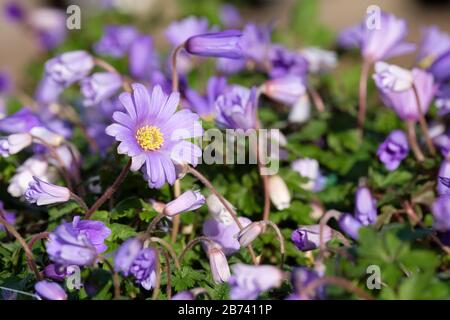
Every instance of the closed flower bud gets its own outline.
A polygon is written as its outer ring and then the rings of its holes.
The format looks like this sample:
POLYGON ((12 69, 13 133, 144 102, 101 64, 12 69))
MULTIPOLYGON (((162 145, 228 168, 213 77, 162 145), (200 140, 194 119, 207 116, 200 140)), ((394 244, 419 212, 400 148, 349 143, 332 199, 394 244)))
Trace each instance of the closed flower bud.
POLYGON ((81 91, 84 97, 84 105, 88 107, 93 106, 98 104, 102 101, 107 99, 114 95, 122 86, 122 79, 120 75, 116 73, 106 72, 98 72, 100 73, 95 73, 91 76, 82 80, 81 83, 81 91))
POLYGON ((363 225, 368 225, 376 223, 377 215, 376 200, 373 198, 369 189, 365 187, 362 187, 357 190, 355 198, 355 218, 359 220, 363 225))
POLYGON ((19 133, 15 134, 9 135, 7 140, 8 142, 8 153, 12 155, 17 153, 24 149, 32 144, 32 138, 30 134, 26 133, 19 133))
POLYGON ((407 90, 411 88, 413 84, 413 77, 411 71, 394 65, 390 65, 384 62, 377 62, 375 65, 375 73, 374 77, 381 87, 391 90, 395 92, 399 92, 407 90))
POLYGON ((51 131, 44 127, 38 126, 39 127, 34 127, 30 130, 30 134, 34 137, 37 138, 35 142, 40 143, 44 142, 49 145, 56 147, 60 146, 63 141, 64 141, 64 137, 58 134, 51 131))
POLYGON ((48 183, 36 177, 33 177, 34 181, 30 182, 29 186, 25 193, 25 197, 28 202, 32 203, 36 203, 38 206, 63 202, 67 202, 71 197, 71 191, 67 188, 48 183))
POLYGON ((56 281, 63 281, 66 277, 68 275, 66 267, 61 265, 53 264, 48 264, 44 269, 44 273, 45 277, 56 281))
POLYGON ((433 204, 432 209, 434 220, 433 227, 438 231, 443 232, 450 231, 450 196, 444 195, 437 198, 433 204))
POLYGON ((88 52, 80 50, 78 51, 73 51, 64 53, 47 61, 45 67, 46 75, 50 77, 54 81, 64 87, 66 87, 82 79, 87 76, 94 66, 94 59, 88 52))
POLYGON ((299 173, 301 176, 309 179, 309 181, 301 185, 303 189, 314 191, 312 192, 317 192, 321 191, 324 187, 326 182, 326 178, 321 173, 318 161, 316 159, 306 158, 301 158, 303 159, 298 159, 292 162, 291 168, 295 171, 299 173))
MULTIPOLYGON (((299 250, 304 251, 308 251, 316 249, 320 246, 320 225, 318 224, 316 225, 312 225, 302 226, 297 229, 292 233, 291 238, 294 243, 299 250)), ((325 224, 322 231, 322 236, 323 244, 331 240, 333 236, 333 230, 325 224)))
POLYGON ((187 52, 194 55, 209 57, 219 57, 233 59, 240 59, 244 57, 240 42, 242 37, 242 32, 238 30, 227 30, 221 32, 196 35, 189 38, 186 42, 184 46, 187 52))
POLYGON ((43 280, 38 282, 35 285, 35 289, 37 294, 41 299, 50 300, 67 300, 67 295, 60 285, 56 283, 43 280))
POLYGON ((291 197, 290 193, 284 181, 280 176, 276 175, 269 176, 269 185, 270 199, 272 203, 276 208, 278 210, 282 210, 286 209, 290 207, 291 197))
POLYGON ((260 221, 256 222, 254 222, 250 224, 241 230, 240 231, 237 236, 239 242, 242 247, 246 247, 249 245, 263 232, 264 228, 264 223, 260 221))
POLYGON ((205 199, 203 195, 198 191, 194 191, 190 190, 185 192, 174 200, 166 204, 164 211, 163 211, 165 215, 170 216, 174 216, 187 211, 192 211, 200 207, 205 203, 205 199))
POLYGON ((219 245, 214 243, 207 243, 207 252, 209 259, 213 279, 216 284, 222 283, 228 281, 230 275, 230 271, 226 257, 224 253, 219 245))
POLYGON ((341 229, 351 237, 354 239, 358 239, 359 235, 359 233, 358 235, 359 230, 363 225, 360 221, 349 214, 343 214, 339 219, 339 225, 341 229))
POLYGON ((305 86, 301 77, 289 75, 283 77, 272 79, 265 82, 262 87, 262 93, 263 93, 272 99, 278 102, 283 103, 287 105, 293 105, 305 94, 306 90, 305 86))

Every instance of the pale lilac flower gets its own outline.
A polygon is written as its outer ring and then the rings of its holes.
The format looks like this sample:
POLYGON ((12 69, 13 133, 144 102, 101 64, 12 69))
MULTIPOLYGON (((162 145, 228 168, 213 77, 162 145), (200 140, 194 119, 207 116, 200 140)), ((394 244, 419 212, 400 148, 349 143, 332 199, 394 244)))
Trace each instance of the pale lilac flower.
POLYGON ((36 177, 33 177, 34 181, 30 183, 28 188, 25 192, 25 199, 31 203, 35 203, 39 206, 57 203, 66 202, 71 199, 71 193, 69 189, 65 187, 63 187, 48 183, 36 177))
POLYGON ((374 199, 370 191, 367 187, 360 187, 357 191, 355 197, 355 218, 359 220, 363 225, 368 225, 376 223, 377 216, 376 199, 374 199))
POLYGON ((81 92, 85 98, 83 103, 86 107, 97 105, 102 101, 107 99, 114 95, 122 86, 122 78, 119 74, 108 72, 98 72, 86 78, 81 81, 81 92))
POLYGON ((320 192, 325 187, 326 179, 322 174, 320 170, 318 161, 316 159, 306 158, 301 158, 303 159, 298 159, 292 162, 291 166, 292 170, 297 172, 303 177, 308 178, 308 182, 301 184, 302 188, 316 192, 320 192))
POLYGON ((441 232, 445 232, 450 231, 450 195, 442 195, 435 200, 432 207, 432 211, 434 219, 433 228, 441 232))
MULTIPOLYGON (((0 211, 3 215, 5 220, 10 224, 12 225, 14 224, 16 220, 16 216, 15 213, 12 212, 4 209, 4 205, 2 201, 0 201, 0 211)), ((1 223, 0 225, 0 231, 4 231, 5 229, 5 228, 1 223)))
MULTIPOLYGON (((292 232, 291 239, 294 243, 297 248, 302 251, 308 251, 313 250, 319 247, 320 243, 320 224, 310 225, 301 226, 292 232)), ((325 224, 323 230, 323 243, 326 243, 332 239, 333 235, 333 230, 325 224)))
POLYGON ((209 259, 210 266, 213 279, 216 284, 227 282, 230 277, 230 270, 228 264, 227 259, 219 244, 207 242, 206 247, 207 254, 209 259))
POLYGON ((69 86, 87 76, 94 66, 94 58, 86 51, 79 50, 64 53, 47 61, 45 67, 46 76, 50 77, 55 82, 65 87, 69 86))
POLYGON ((142 242, 138 238, 134 237, 127 240, 123 243, 115 253, 114 262, 114 269, 118 272, 122 272, 125 276, 129 276, 130 268, 133 262, 138 256, 142 249, 142 242))
POLYGON ((406 158, 409 152, 409 146, 406 135, 403 131, 399 130, 393 130, 389 135, 383 143, 378 147, 377 155, 380 160, 385 166, 389 171, 393 171, 398 168, 402 160, 406 158))
POLYGON ((321 276, 323 276, 322 272, 319 272, 315 270, 303 267, 297 267, 292 270, 291 276, 291 281, 293 285, 295 292, 289 296, 288 296, 286 300, 309 300, 312 298, 322 299, 325 298, 325 286, 320 286, 316 289, 313 297, 310 297, 304 294, 303 289, 311 283, 316 280, 321 276))
POLYGON ((225 30, 225 31, 196 35, 189 38, 185 43, 184 47, 187 52, 193 55, 208 57, 217 57, 233 59, 242 59, 244 56, 243 50, 241 44, 242 32, 238 30, 225 30))
POLYGON ((155 249, 149 248, 143 248, 139 253, 132 263, 129 270, 130 274, 134 276, 136 281, 141 284, 144 289, 149 290, 155 287, 156 281, 156 267, 157 253, 155 249))
POLYGON ((314 74, 327 72, 332 69, 336 67, 337 63, 337 56, 334 51, 324 50, 317 47, 307 47, 300 51, 302 55, 306 60, 308 64, 308 71, 314 74))
POLYGON ((268 181, 268 185, 270 200, 277 210, 284 210, 290 207, 291 199, 291 195, 287 186, 283 179, 278 175, 270 175, 268 181))
POLYGON ((27 108, 28 107, 24 107, 15 113, 4 118, 0 119, 0 131, 10 134, 16 133, 29 132, 33 127, 41 125, 41 122, 38 116, 27 108))
POLYGON ((64 223, 60 225, 49 235, 49 239, 46 244, 46 250, 51 260, 56 263, 63 265, 77 265, 81 266, 92 265, 95 261, 98 255, 107 250, 107 247, 104 243, 105 239, 111 234, 111 230, 105 226, 103 222, 88 220, 81 220, 77 215, 70 224, 70 222, 64 223))
POLYGON ((16 172, 10 180, 10 183, 7 190, 13 197, 19 197, 23 195, 28 188, 29 183, 33 180, 33 175, 43 180, 50 181, 54 176, 54 172, 51 171, 48 163, 43 157, 39 156, 33 156, 25 161, 24 163, 17 168, 16 172))
POLYGON ((224 4, 220 7, 219 16, 221 21, 223 25, 227 28, 235 28, 239 27, 242 23, 242 18, 240 14, 238 9, 234 6, 230 4, 224 4))
POLYGON ((237 238, 241 247, 246 247, 252 243, 263 231, 265 226, 263 222, 259 221, 257 222, 253 222, 239 231, 238 235, 237 233, 237 238))
POLYGON ((433 144, 438 148, 441 153, 443 157, 447 157, 450 151, 450 132, 448 131, 447 131, 433 137, 432 138, 433 144))
POLYGON ((417 61, 420 66, 424 68, 428 68, 439 58, 450 50, 450 35, 442 31, 436 26, 430 26, 422 29, 422 35, 420 44, 418 50, 417 61))
POLYGON ((142 167, 150 188, 161 188, 166 181, 170 184, 175 183, 176 177, 174 162, 181 163, 188 163, 196 165, 201 152, 200 147, 183 140, 202 135, 202 129, 197 115, 186 109, 176 112, 179 101, 179 93, 173 93, 168 96, 164 94, 160 86, 154 87, 151 95, 142 84, 132 84, 133 93, 123 93, 119 96, 119 100, 125 108, 126 112, 114 112, 113 117, 116 122, 106 128, 106 133, 120 142, 118 149, 118 154, 126 154, 132 158, 131 171, 137 171, 142 167))
POLYGON ((44 280, 37 282, 35 285, 35 289, 37 294, 41 299, 52 300, 67 300, 67 295, 60 285, 54 282, 52 282, 45 280, 44 280))
POLYGON ((167 203, 164 210, 164 214, 168 216, 172 217, 186 211, 192 211, 197 209, 205 204, 205 199, 203 195, 198 191, 194 191, 190 190, 185 192, 171 202, 167 203))
POLYGON ((420 116, 419 112, 419 108, 422 113, 426 114, 429 108, 431 102, 436 92, 437 88, 434 82, 432 75, 420 69, 412 69, 413 84, 417 90, 417 91, 420 102, 420 108, 419 106, 412 86, 408 89, 401 91, 395 91, 385 86, 381 77, 374 75, 374 79, 385 105, 393 109, 402 120, 418 120, 420 116))
POLYGON ((166 30, 165 35, 168 40, 173 47, 175 47, 183 43, 191 37, 196 35, 208 33, 208 20, 205 18, 199 18, 194 16, 190 16, 186 18, 178 21, 172 22, 166 30))
POLYGON ((290 123, 294 123, 299 124, 307 122, 310 119, 311 115, 311 103, 309 98, 307 94, 305 94, 300 97, 297 102, 293 104, 291 108, 288 116, 288 120, 290 123))
POLYGON ((215 103, 216 114, 216 122, 221 128, 234 129, 241 129, 245 130, 254 128, 256 127, 257 97, 257 89, 254 87, 250 89, 237 85, 233 85, 228 87, 223 94, 218 97, 215 103))
POLYGON ((276 78, 283 77, 287 75, 292 75, 300 77, 305 78, 308 70, 308 63, 306 59, 299 53, 291 51, 284 47, 280 45, 273 45, 270 50, 269 55, 270 62, 271 66, 269 73, 271 78, 276 78))
MULTIPOLYGON (((241 246, 236 236, 240 230, 236 223, 232 218, 227 218, 231 220, 230 221, 213 218, 205 221, 203 225, 203 234, 215 242, 220 245, 223 251, 227 255, 231 255, 235 253, 240 250, 241 246)), ((247 226, 252 222, 247 218, 243 217, 239 217, 238 219, 243 227, 247 226)))
POLYGON ((7 137, 6 139, 7 143, 3 142, 2 145, 2 152, 3 154, 7 153, 9 155, 17 154, 18 153, 27 147, 31 145, 33 140, 31 135, 27 133, 15 133, 17 134, 12 134, 7 137))
POLYGON ((269 58, 270 51, 271 47, 271 25, 263 25, 259 26, 252 23, 247 23, 242 32, 242 36, 241 45, 245 58, 254 62, 262 66, 267 65, 269 58))
POLYGON ((255 300, 260 294, 273 288, 277 288, 281 285, 283 278, 283 273, 276 267, 268 265, 262 265, 254 266, 242 264, 237 264, 232 266, 233 274, 229 279, 228 283, 230 284, 231 288, 230 295, 232 300, 255 300))
POLYGON ((339 219, 339 227, 346 233, 351 237, 354 239, 358 239, 359 237, 359 229, 364 226, 361 222, 350 214, 346 213, 343 213, 339 219))
POLYGON ((448 50, 447 53, 443 54, 440 58, 436 59, 434 63, 427 69, 434 77, 437 82, 446 82, 449 78, 450 80, 450 50, 448 50))
POLYGON ((213 76, 208 80, 206 94, 204 97, 195 91, 189 88, 186 89, 184 93, 189 108, 194 112, 205 118, 212 117, 214 114, 214 105, 216 100, 225 90, 227 86, 227 79, 224 77, 217 77, 213 76))
MULTIPOLYGON (((222 223, 228 224, 234 221, 232 217, 232 215, 226 208, 216 195, 212 194, 207 197, 207 198, 206 202, 208 207, 209 214, 216 220, 222 223)), ((231 204, 226 200, 225 201, 228 206, 234 210, 235 210, 234 206, 231 204)))
POLYGON ((283 77, 267 80, 262 86, 262 93, 274 100, 281 103, 291 106, 295 104, 300 98, 306 94, 306 89, 305 84, 303 78, 296 76, 288 75, 283 77))
POLYGON ((102 37, 94 46, 94 51, 98 54, 111 56, 115 58, 119 58, 125 56, 129 51, 130 47, 134 41, 139 35, 139 32, 133 26, 127 25, 109 25, 104 28, 104 33, 102 37))
POLYGON ((131 45, 129 52, 129 57, 128 61, 130 73, 134 79, 145 80, 150 80, 153 71, 158 68, 159 62, 158 56, 153 43, 153 39, 149 36, 138 36, 131 45))
POLYGON ((380 87, 396 92, 400 92, 405 91, 411 88, 413 84, 414 80, 413 76, 411 71, 397 66, 395 65, 391 65, 381 61, 375 63, 375 74, 373 77, 380 87))
POLYGON ((410 53, 415 50, 415 45, 410 43, 404 42, 408 32, 407 24, 405 20, 400 19, 393 15, 385 12, 381 12, 379 23, 375 21, 371 21, 372 17, 368 15, 361 24, 344 30, 340 36, 338 41, 342 47, 352 48, 359 47, 362 55, 366 61, 373 63, 377 61, 388 59, 396 56, 410 53))
POLYGON ((67 16, 63 10, 50 8, 37 8, 39 9, 32 10, 26 18, 28 24, 36 35, 40 44, 44 49, 49 50, 53 49, 60 45, 65 39, 67 33, 66 22, 67 16))

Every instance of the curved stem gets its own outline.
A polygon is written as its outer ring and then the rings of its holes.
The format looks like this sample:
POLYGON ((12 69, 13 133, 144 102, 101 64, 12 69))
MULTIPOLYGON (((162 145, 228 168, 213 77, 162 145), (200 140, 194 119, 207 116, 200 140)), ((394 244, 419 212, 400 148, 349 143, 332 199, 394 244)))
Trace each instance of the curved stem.
MULTIPOLYGON (((256 144, 256 150, 257 154, 256 154, 258 169, 258 171, 263 183, 264 196, 263 219, 265 221, 269 220, 270 212, 270 204, 271 206, 270 199, 269 178, 268 176, 263 174, 263 170, 264 166, 262 159, 261 149, 260 147, 259 138, 256 144)), ((258 130, 259 128, 259 124, 258 125, 258 130)))
POLYGON ((165 264, 167 280, 166 289, 166 295, 167 299, 171 299, 172 294, 171 275, 170 263, 170 259, 169 255, 166 251, 162 251, 162 253, 165 259, 165 264))
POLYGON ((17 231, 14 226, 9 223, 4 217, 4 213, 1 209, 0 212, 0 224, 3 224, 7 231, 16 238, 17 241, 19 242, 23 249, 27 258, 28 265, 30 268, 34 273, 38 281, 43 280, 43 278, 38 269, 36 264, 31 250, 28 245, 24 239, 17 231))
POLYGON ((418 108, 419 114, 419 123, 421 127, 421 129, 424 135, 426 144, 430 153, 430 154, 434 156, 436 154, 436 150, 433 143, 429 133, 428 126, 426 121, 424 112, 423 112, 419 94, 416 86, 413 82, 412 87, 418 108))
POLYGON ((319 254, 319 260, 320 262, 323 257, 323 255, 326 249, 323 237, 323 230, 325 226, 331 218, 335 218, 337 221, 341 215, 342 214, 338 211, 334 210, 329 210, 331 211, 326 212, 322 218, 321 217, 319 228, 319 249, 320 247, 319 254))
POLYGON ((267 221, 263 221, 263 223, 268 225, 272 227, 276 233, 277 236, 280 244, 280 248, 281 258, 280 268, 283 269, 285 256, 285 243, 284 238, 280 230, 277 225, 273 222, 269 220, 267 221))
POLYGON ((164 217, 165 217, 165 215, 164 213, 160 213, 154 218, 153 219, 147 228, 145 233, 147 238, 148 237, 149 237, 153 230, 156 226, 159 221, 164 217))
POLYGON ((113 183, 104 193, 89 209, 86 213, 85 218, 86 219, 90 219, 90 218, 95 211, 115 193, 122 182, 123 182, 127 175, 131 166, 132 161, 131 158, 130 158, 126 165, 123 168, 119 175, 113 183))
MULTIPOLYGON (((233 219, 241 231, 243 227, 238 218, 237 214, 225 199, 214 187, 208 179, 195 169, 193 167, 189 166, 188 165, 187 171, 193 175, 203 183, 219 200, 233 219)), ((257 265, 256 255, 255 254, 253 249, 251 245, 247 247, 251 256, 253 263, 253 264, 257 265)))
MULTIPOLYGON (((181 218, 180 215, 177 215, 173 217, 172 222, 171 241, 173 243, 175 243, 180 227, 181 218)), ((174 199, 178 198, 181 194, 181 190, 180 181, 178 178, 174 183, 174 188, 173 186, 174 194, 174 199)))
POLYGON ((361 138, 363 135, 364 127, 366 114, 367 94, 367 86, 368 76, 370 69, 370 65, 372 64, 368 61, 364 59, 362 66, 359 85, 359 99, 358 122, 358 127, 361 133, 361 138))
POLYGON ((78 203, 80 206, 85 212, 86 213, 89 209, 87 205, 82 198, 81 198, 77 195, 75 193, 71 192, 71 199, 78 203))
POLYGON ((155 237, 151 237, 150 240, 152 242, 158 243, 162 245, 170 255, 172 259, 174 262, 175 267, 178 269, 180 269, 180 263, 174 249, 173 248, 171 244, 160 238, 155 237))
POLYGON ((120 289, 120 281, 118 273, 116 272, 110 262, 104 257, 100 256, 101 261, 105 263, 110 271, 111 271, 112 275, 114 290, 114 298, 115 300, 119 300, 121 298, 120 289))
POLYGON ((317 90, 310 86, 307 87, 308 92, 311 97, 318 112, 320 112, 320 113, 325 111, 325 106, 323 100, 317 90))
POLYGON ((370 295, 360 288, 356 286, 350 281, 346 279, 333 276, 326 276, 321 278, 320 278, 313 281, 304 287, 304 293, 308 296, 312 296, 317 288, 323 285, 327 284, 331 284, 339 286, 347 290, 348 291, 353 293, 359 297, 366 300, 374 300, 374 298, 370 295))
POLYGON ((172 67, 172 90, 173 92, 177 92, 179 89, 179 84, 177 68, 177 56, 180 51, 184 46, 184 42, 176 47, 172 53, 171 59, 172 67))
POLYGON ((49 232, 40 232, 42 233, 35 234, 28 243, 28 248, 29 246, 30 251, 32 251, 34 245, 37 241, 48 238, 49 232))
POLYGON ((162 273, 160 260, 159 256, 160 250, 158 249, 154 249, 157 251, 156 258, 156 268, 155 266, 156 271, 156 275, 155 286, 152 295, 152 300, 156 300, 160 291, 161 281, 161 273, 162 273))
POLYGON ((179 259, 180 263, 183 259, 186 253, 196 244, 202 242, 208 242, 212 244, 214 244, 214 242, 209 238, 205 236, 200 236, 190 241, 186 246, 181 253, 179 257, 179 259))
POLYGON ((422 162, 426 159, 425 158, 417 142, 417 139, 415 129, 415 122, 412 120, 407 120, 407 134, 408 140, 415 157, 417 161, 422 162))

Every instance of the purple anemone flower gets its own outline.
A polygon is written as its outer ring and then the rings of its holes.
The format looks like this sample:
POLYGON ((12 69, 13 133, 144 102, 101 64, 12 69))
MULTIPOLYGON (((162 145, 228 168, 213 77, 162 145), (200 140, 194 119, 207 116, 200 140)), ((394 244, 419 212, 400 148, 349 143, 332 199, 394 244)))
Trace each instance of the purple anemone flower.
POLYGON ((227 88, 223 94, 218 97, 215 103, 216 114, 216 122, 220 127, 230 129, 242 129, 244 130, 256 128, 257 96, 257 90, 255 86, 251 89, 236 85, 234 85, 227 88))
POLYGON ((435 61, 450 50, 450 35, 442 31, 436 26, 430 26, 422 29, 422 35, 420 44, 418 50, 417 61, 420 66, 426 68, 430 67, 435 61))
POLYGON ((378 147, 377 155, 380 160, 385 166, 389 171, 394 171, 400 164, 402 160, 406 158, 409 152, 409 146, 406 135, 403 131, 399 130, 393 130, 389 135, 383 143, 378 147))
POLYGON ((42 126, 41 121, 37 115, 31 111, 26 107, 24 107, 17 112, 2 119, 0 119, 0 131, 10 134, 28 132, 34 127, 38 126, 42 126))
POLYGON ((242 59, 244 55, 241 42, 242 32, 238 30, 225 30, 225 31, 195 35, 186 40, 184 47, 188 53, 199 56, 210 57, 217 57, 233 59, 242 59))
POLYGON ((153 40, 150 36, 139 36, 131 45, 129 52, 129 68, 131 76, 135 79, 144 80, 150 80, 153 71, 158 68, 159 62, 158 56, 156 51, 154 47, 153 40))
POLYGON ((118 272, 122 272, 125 276, 129 275, 130 268, 133 262, 137 257, 142 249, 142 243, 140 239, 136 238, 131 238, 125 241, 119 248, 116 252, 114 259, 114 269, 118 272))
POLYGON ((71 198, 71 193, 69 189, 65 187, 58 186, 44 181, 34 176, 33 177, 34 181, 30 182, 28 188, 25 192, 25 197, 27 201, 31 203, 35 203, 39 206, 57 203, 66 202, 71 198))
POLYGON ((346 48, 352 48, 359 47, 361 53, 365 60, 373 63, 377 61, 388 59, 396 56, 410 53, 415 50, 415 45, 410 43, 404 42, 408 32, 407 24, 405 20, 400 19, 393 15, 385 12, 381 12, 378 23, 372 20, 373 16, 367 16, 361 24, 345 29, 338 39, 340 46, 346 48))
POLYGON ((164 94, 160 86, 154 87, 150 96, 147 89, 141 84, 132 84, 133 93, 122 93, 119 97, 120 102, 126 108, 126 113, 117 111, 112 115, 116 122, 106 128, 106 133, 119 141, 118 153, 126 154, 132 158, 131 171, 137 171, 142 167, 150 188, 161 188, 167 180, 170 185, 176 181, 176 175, 174 163, 189 163, 195 166, 201 153, 201 148, 183 139, 201 136, 203 131, 197 115, 186 109, 176 112, 179 101, 179 93, 173 93, 168 96, 164 94))
POLYGON ((440 232, 445 232, 450 231, 450 195, 442 195, 435 200, 432 207, 432 211, 434 219, 433 228, 440 232))
POLYGON ((399 91, 386 86, 384 81, 379 75, 375 74, 374 79, 385 105, 393 109, 402 120, 418 120, 420 116, 420 111, 424 114, 426 114, 430 106, 430 104, 437 90, 437 87, 433 80, 433 76, 425 71, 416 68, 412 70, 413 84, 407 89, 399 91), (413 86, 416 88, 420 102, 420 106, 418 105, 413 86))
MULTIPOLYGON (((240 230, 236 223, 233 221, 218 221, 218 219, 209 219, 204 222, 203 227, 203 234, 212 240, 220 245, 223 251, 227 255, 231 255, 238 251, 241 247, 239 242, 236 236, 240 230)), ((244 228, 252 222, 248 218, 242 217, 238 218, 244 228)))
POLYGON ((216 100, 225 90, 227 86, 227 79, 224 77, 217 77, 213 76, 208 80, 207 87, 206 95, 204 96, 189 88, 186 89, 184 93, 187 101, 188 107, 194 112, 205 118, 210 117, 214 115, 214 104, 216 100))
POLYGON ((43 281, 40 281, 35 284, 35 288, 36 292, 39 297, 39 298, 49 300, 67 300, 67 295, 63 289, 59 284, 45 280, 41 280, 43 281))
MULTIPOLYGON (((320 225, 311 225, 301 226, 297 229, 292 232, 291 239, 294 243, 297 248, 302 251, 308 251, 313 250, 319 247, 320 243, 320 225)), ((325 225, 323 229, 323 244, 331 240, 333 236, 333 230, 329 227, 325 225)))
POLYGON ((185 192, 175 199, 165 205, 164 212, 167 216, 174 216, 187 211, 191 211, 195 210, 204 205, 206 201, 204 196, 198 191, 194 191, 190 190, 185 192))
POLYGON ((165 35, 167 39, 173 47, 175 47, 183 43, 188 39, 193 36, 206 33, 208 32, 208 20, 205 18, 199 18, 194 16, 190 16, 186 18, 178 21, 172 22, 166 30, 165 35))
POLYGON ((102 37, 94 46, 94 51, 98 54, 111 56, 117 58, 123 57, 126 53, 127 54, 134 40, 139 36, 139 32, 132 26, 126 25, 109 25, 104 28, 104 33, 102 37))
POLYGON ((64 87, 66 87, 82 79, 87 76, 94 66, 94 59, 88 52, 81 50, 64 53, 47 61, 45 67, 46 76, 50 77, 54 81, 64 87))
POLYGON ((140 283, 142 287, 148 290, 155 287, 156 281, 156 270, 157 254, 155 249, 149 248, 143 248, 139 253, 132 263, 130 267, 129 271, 135 278, 136 282, 140 283))
POLYGON ((428 69, 429 72, 433 74, 437 82, 444 82, 450 79, 450 50, 448 50, 448 51, 435 61, 428 69))
POLYGON ((271 47, 269 55, 271 67, 269 72, 270 78, 276 78, 283 77, 288 75, 292 75, 305 78, 308 70, 308 63, 306 59, 300 54, 296 52, 291 51, 280 45, 275 45, 271 47))
POLYGON ((107 247, 104 243, 105 239, 111 234, 111 230, 104 225, 101 221, 80 220, 77 215, 70 224, 70 222, 64 223, 57 227, 54 231, 50 233, 48 242, 46 244, 46 250, 51 260, 56 263, 62 265, 76 265, 83 266, 93 264, 99 254, 105 251, 107 247))
POLYGON ((277 288, 281 285, 283 278, 283 273, 276 267, 268 265, 259 265, 257 266, 241 264, 232 265, 233 274, 228 281, 231 287, 230 295, 232 300, 254 300, 262 293, 273 288, 277 288))
POLYGON ((91 76, 86 78, 81 81, 81 91, 84 97, 84 105, 88 107, 96 105, 105 100, 111 97, 121 88, 122 84, 122 78, 119 74, 108 72, 98 72, 100 73, 95 73, 91 76))

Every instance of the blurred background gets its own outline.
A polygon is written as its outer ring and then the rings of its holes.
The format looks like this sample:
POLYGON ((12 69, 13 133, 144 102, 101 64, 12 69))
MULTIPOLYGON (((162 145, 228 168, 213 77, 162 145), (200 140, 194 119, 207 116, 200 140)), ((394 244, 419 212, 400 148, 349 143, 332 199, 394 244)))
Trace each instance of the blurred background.
MULTIPOLYGON (((51 1, 29 0, 25 1, 12 0, 29 9, 45 6, 57 7, 64 10, 72 3, 81 6, 82 20, 81 30, 72 30, 68 33, 75 38, 94 31, 89 29, 95 28, 88 22, 93 16, 102 15, 106 7, 114 7, 117 13, 132 17, 132 21, 136 23, 153 35, 157 41, 164 42, 162 34, 165 26, 173 19, 177 19, 189 12, 195 15, 206 15, 213 24, 218 18, 219 7, 223 4, 228 2, 237 7, 246 21, 263 22, 274 21, 281 42, 288 42, 291 46, 310 45, 320 45, 333 50, 335 35, 343 28, 361 21, 364 16, 368 6, 376 4, 383 9, 408 20, 410 29, 409 40, 416 42, 420 40, 420 30, 423 26, 434 24, 439 26, 444 31, 450 34, 450 0, 316 0, 253 0, 231 1, 209 0, 77 0, 68 1, 58 0, 51 1), (283 40, 282 28, 293 28, 295 32, 291 32, 283 40), (311 38, 316 43, 310 43, 311 38)), ((0 69, 9 73, 18 86, 25 80, 26 72, 26 66, 41 54, 39 47, 25 28, 7 20, 2 11, 2 17, 0 21, 0 69)), ((396 63, 407 65, 412 62, 413 56, 402 56, 396 63)), ((0 0, 1 8, 11 0, 0 0)), ((108 15, 101 20, 108 22, 108 15)))

